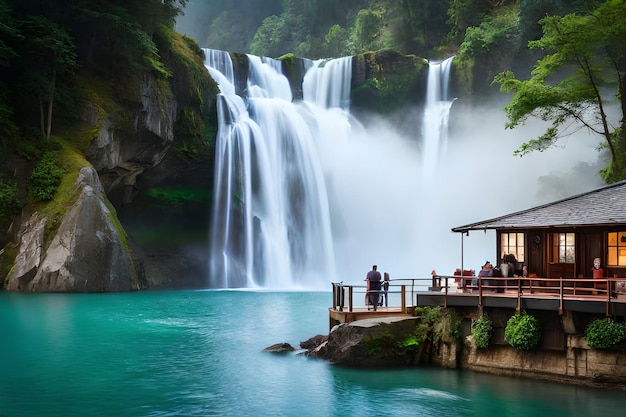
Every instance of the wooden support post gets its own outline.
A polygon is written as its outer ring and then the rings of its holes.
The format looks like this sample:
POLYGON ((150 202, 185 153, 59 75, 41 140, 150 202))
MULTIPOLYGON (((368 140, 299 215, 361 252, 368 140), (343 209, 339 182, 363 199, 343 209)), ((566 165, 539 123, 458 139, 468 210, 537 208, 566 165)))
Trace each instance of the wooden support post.
POLYGON ((563 279, 564 278, 560 277, 559 286, 560 284, 559 308, 558 313, 558 314, 562 316, 563 314, 563 279))
POLYGON ((406 313, 406 287, 407 286, 403 285, 401 287, 401 311, 404 313, 406 313))

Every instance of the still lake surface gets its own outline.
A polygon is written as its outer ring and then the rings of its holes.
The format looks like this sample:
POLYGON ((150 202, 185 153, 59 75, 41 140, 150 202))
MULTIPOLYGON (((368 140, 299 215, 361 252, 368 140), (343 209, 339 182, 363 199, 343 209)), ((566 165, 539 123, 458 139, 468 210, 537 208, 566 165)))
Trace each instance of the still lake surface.
POLYGON ((470 372, 432 368, 416 368, 378 371, 343 369, 299 354, 275 355, 262 350, 275 343, 288 342, 297 348, 299 343, 315 335, 328 333, 328 307, 331 303, 331 292, 178 291, 111 294, 21 294, 0 292, 0 417, 181 416, 475 416, 626 416, 625 392, 577 387, 516 378, 498 377, 470 372))

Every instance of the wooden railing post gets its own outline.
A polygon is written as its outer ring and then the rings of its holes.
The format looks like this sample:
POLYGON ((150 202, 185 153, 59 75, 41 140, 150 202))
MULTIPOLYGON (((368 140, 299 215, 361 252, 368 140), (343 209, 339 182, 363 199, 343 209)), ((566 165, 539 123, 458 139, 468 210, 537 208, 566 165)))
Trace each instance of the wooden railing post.
POLYGON ((353 286, 348 286, 349 290, 348 298, 349 306, 348 311, 351 312, 353 311, 353 286))
POLYGON ((479 276, 477 280, 478 284, 478 302, 479 316, 483 316, 483 303, 482 296, 483 298, 482 289, 482 277, 479 276))
POLYGON ((563 284, 563 280, 562 275, 559 280, 559 286, 560 284, 559 292, 560 290, 559 303, 559 308, 558 313, 559 315, 563 315, 563 301, 564 291, 563 284))
POLYGON ((606 309, 605 314, 606 312, 606 317, 610 317, 610 313, 611 295, 611 283, 608 278, 607 280, 606 278, 606 291, 607 295, 606 304, 606 309))
POLYGON ((403 285, 401 287, 401 311, 404 313, 406 313, 406 287, 407 286, 403 285))

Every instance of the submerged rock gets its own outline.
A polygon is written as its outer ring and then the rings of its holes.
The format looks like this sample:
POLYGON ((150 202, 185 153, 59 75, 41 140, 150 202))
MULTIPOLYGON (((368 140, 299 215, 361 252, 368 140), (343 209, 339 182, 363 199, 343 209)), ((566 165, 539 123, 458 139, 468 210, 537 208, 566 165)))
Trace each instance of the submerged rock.
POLYGON ((263 351, 275 353, 281 353, 290 352, 296 350, 288 343, 279 343, 266 347, 263 351))

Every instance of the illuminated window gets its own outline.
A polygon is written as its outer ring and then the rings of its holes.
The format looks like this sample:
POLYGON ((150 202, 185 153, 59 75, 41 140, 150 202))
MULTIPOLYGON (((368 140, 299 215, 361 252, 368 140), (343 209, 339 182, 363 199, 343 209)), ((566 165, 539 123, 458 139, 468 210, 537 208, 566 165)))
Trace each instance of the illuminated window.
POLYGON ((552 243, 551 248, 550 261, 557 263, 575 263, 575 233, 553 233, 551 236, 551 241, 552 243))
POLYGON ((619 232, 611 232, 607 234, 608 240, 608 246, 607 244, 608 252, 608 265, 615 266, 626 266, 626 232, 621 231, 619 232))
POLYGON ((524 233, 501 233, 501 249, 502 253, 507 255, 511 254, 515 256, 518 262, 524 262, 525 256, 524 233))

